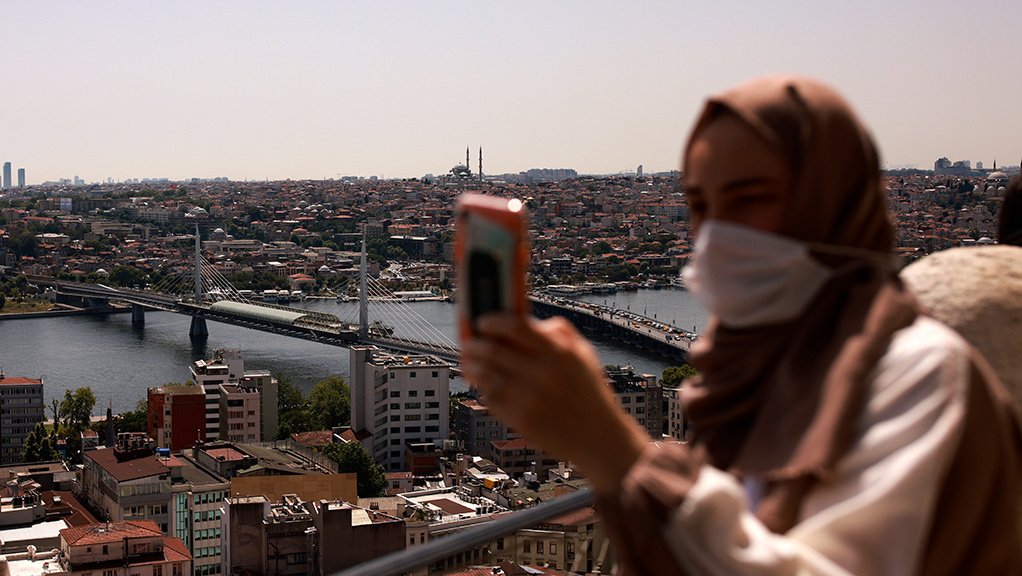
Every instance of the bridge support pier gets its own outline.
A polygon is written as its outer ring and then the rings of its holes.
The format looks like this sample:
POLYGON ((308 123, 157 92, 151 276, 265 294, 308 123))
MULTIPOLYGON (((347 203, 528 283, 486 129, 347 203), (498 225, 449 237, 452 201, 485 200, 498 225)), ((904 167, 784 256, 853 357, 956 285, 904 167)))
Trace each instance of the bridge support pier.
POLYGON ((197 316, 192 316, 189 335, 192 340, 204 340, 208 338, 208 332, 205 320, 204 318, 197 316))
POLYGON ((143 325, 145 322, 145 311, 144 307, 136 304, 132 304, 131 308, 132 312, 132 318, 131 316, 132 325, 143 325))

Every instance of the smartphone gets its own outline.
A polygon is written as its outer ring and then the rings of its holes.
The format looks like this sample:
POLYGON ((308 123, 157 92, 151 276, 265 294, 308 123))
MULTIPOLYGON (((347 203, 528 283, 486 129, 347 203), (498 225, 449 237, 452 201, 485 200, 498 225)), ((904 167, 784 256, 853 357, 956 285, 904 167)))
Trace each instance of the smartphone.
POLYGON ((489 312, 509 312, 522 315, 528 314, 526 275, 530 255, 528 246, 526 209, 520 200, 477 194, 463 194, 458 201, 456 209, 456 230, 455 259, 457 271, 457 296, 460 334, 463 339, 471 336, 475 331, 476 319, 489 312))

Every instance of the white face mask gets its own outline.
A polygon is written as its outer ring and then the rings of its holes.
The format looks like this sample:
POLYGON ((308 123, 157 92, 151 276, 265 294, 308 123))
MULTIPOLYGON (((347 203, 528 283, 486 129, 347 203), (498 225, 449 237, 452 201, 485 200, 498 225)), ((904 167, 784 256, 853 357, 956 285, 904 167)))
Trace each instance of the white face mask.
POLYGON ((726 326, 741 328, 781 322, 792 319, 799 314, 831 275, 831 270, 814 259, 805 243, 743 225, 708 219, 701 225, 691 259, 682 272, 685 285, 692 295, 726 326))

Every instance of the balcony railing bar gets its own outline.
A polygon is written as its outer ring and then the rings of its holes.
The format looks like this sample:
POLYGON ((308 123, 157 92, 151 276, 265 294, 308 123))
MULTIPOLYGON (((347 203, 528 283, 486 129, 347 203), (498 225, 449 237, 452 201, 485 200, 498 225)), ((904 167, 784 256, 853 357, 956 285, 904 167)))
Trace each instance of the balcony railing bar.
POLYGON ((594 496, 590 488, 585 488, 576 492, 559 497, 531 508, 516 512, 508 516, 481 526, 463 530, 449 536, 443 537, 420 546, 409 547, 402 551, 385 556, 335 574, 333 576, 399 576, 452 556, 463 550, 467 550, 486 543, 491 542, 525 528, 542 523, 567 513, 593 505, 594 496))

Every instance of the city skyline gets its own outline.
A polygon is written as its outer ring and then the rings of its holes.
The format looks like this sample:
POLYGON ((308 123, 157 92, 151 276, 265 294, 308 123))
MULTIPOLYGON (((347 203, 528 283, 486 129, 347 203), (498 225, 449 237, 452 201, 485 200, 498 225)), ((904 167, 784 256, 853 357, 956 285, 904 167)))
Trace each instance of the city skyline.
POLYGON ((1022 118, 1014 113, 1013 97, 1022 87, 1022 80, 1007 67, 1022 41, 989 25, 1019 19, 1022 6, 1002 0, 990 0, 963 7, 947 1, 892 6, 872 1, 842 7, 790 1, 767 6, 685 6, 659 2, 638 7, 591 3, 456 6, 393 2, 333 5, 255 3, 211 6, 190 2, 157 8, 111 3, 87 7, 64 1, 52 6, 14 5, 5 10, 5 20, 18 23, 0 43, 10 60, 8 84, 0 158, 28 168, 29 185, 81 175, 87 182, 136 178, 320 179, 348 175, 393 178, 443 173, 458 162, 465 145, 486 148, 486 173, 499 174, 537 168, 572 168, 591 175, 631 171, 641 164, 647 173, 675 170, 688 129, 706 95, 766 72, 788 72, 819 77, 844 93, 877 137, 886 167, 930 168, 937 157, 1014 166, 1022 155, 1022 118))

